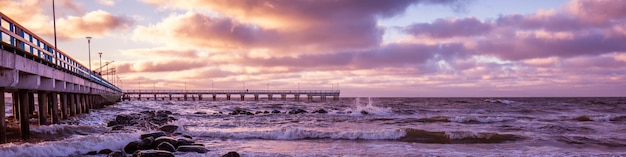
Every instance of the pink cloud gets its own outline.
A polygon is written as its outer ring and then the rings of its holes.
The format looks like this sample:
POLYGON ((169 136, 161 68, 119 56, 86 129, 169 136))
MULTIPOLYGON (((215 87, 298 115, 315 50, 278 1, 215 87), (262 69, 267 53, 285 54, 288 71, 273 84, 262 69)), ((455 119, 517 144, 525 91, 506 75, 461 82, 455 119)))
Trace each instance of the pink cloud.
POLYGON ((404 29, 405 32, 416 36, 421 35, 426 35, 435 38, 448 38, 458 36, 476 36, 484 34, 490 32, 493 28, 492 24, 486 22, 482 22, 476 18, 470 17, 471 18, 455 19, 438 19, 431 23, 418 23, 411 25, 404 29))

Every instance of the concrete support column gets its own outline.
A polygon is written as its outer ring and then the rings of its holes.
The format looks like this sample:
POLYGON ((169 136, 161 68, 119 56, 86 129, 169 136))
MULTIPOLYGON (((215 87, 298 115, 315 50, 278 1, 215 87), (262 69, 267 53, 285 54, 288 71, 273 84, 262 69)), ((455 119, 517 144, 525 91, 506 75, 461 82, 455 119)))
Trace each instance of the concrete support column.
POLYGON ((76 115, 76 94, 70 93, 68 95, 68 100, 69 110, 70 108, 69 116, 73 117, 74 116, 76 115))
POLYGON ((169 100, 172 100, 172 96, 173 95, 169 94, 169 100))
POLYGON ((257 101, 259 100, 259 95, 258 94, 254 94, 254 100, 257 101))
POLYGON ((212 97, 213 101, 216 101, 216 94, 213 94, 212 97))
POLYGON ((138 95, 138 100, 141 101, 141 94, 138 95))
POLYGON ((30 99, 28 90, 24 89, 20 89, 19 92, 19 97, 21 98, 20 103, 20 128, 21 138, 25 140, 26 140, 30 138, 29 131, 29 112, 30 114, 29 107, 31 103, 32 102, 29 102, 30 99))
POLYGON ((18 91, 14 91, 12 92, 13 106, 13 114, 15 119, 18 120, 19 120, 21 112, 20 114, 20 100, 19 93, 18 91))
POLYGON ((85 94, 81 94, 82 108, 82 113, 87 113, 88 115, 89 111, 87 101, 87 96, 89 95, 85 94))
POLYGON ((198 97, 200 101, 202 100, 202 96, 203 95, 199 94, 198 97))
POLYGON ((338 96, 334 96, 333 99, 335 100, 339 100, 339 97, 338 96))
POLYGON ((51 114, 52 112, 52 123, 54 124, 58 124, 59 122, 59 113, 58 109, 59 107, 58 98, 58 94, 54 92, 51 92, 50 94, 50 98, 52 109, 51 114))
POLYGON ((295 94, 294 97, 296 101, 299 101, 300 99, 300 95, 299 94, 295 94))
POLYGON ((81 98, 82 94, 75 94, 74 98, 75 96, 76 106, 76 114, 79 115, 81 114, 83 110, 82 109, 82 103, 81 98))
POLYGON ((245 95, 244 94, 240 94, 241 98, 241 101, 244 101, 245 99, 245 95))
POLYGON ((34 108, 35 110, 34 101, 34 93, 30 92, 28 92, 28 96, 27 96, 29 100, 29 108, 28 115, 34 115, 34 108))
POLYGON ((227 100, 231 100, 231 95, 229 94, 225 95, 227 96, 227 100))
POLYGON ((43 91, 39 91, 38 94, 39 115, 39 125, 48 125, 47 115, 48 111, 48 103, 47 94, 43 91))
POLYGON ((0 144, 2 143, 6 143, 6 129, 5 114, 4 107, 5 109, 5 92, 3 87, 0 87, 0 98, 2 98, 0 102, 0 109, 4 109, 2 111, 0 111, 0 144))
POLYGON ((187 94, 184 94, 184 101, 187 101, 187 94))
POLYGON ((281 98, 283 101, 286 100, 286 94, 281 94, 281 98))
POLYGON ((68 97, 67 99, 68 94, 64 93, 60 93, 61 110, 61 118, 64 119, 68 119, 68 97))

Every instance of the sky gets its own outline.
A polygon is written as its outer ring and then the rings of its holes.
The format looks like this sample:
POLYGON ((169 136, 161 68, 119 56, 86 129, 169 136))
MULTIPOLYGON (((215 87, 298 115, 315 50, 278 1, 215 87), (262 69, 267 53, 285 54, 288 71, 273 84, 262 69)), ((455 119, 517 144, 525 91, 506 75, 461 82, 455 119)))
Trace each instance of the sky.
MULTIPOLYGON (((497 0, 238 0, 185 0, 55 0, 58 48, 87 66, 90 50, 93 70, 106 62, 114 62, 107 68, 116 69, 116 75, 107 77, 125 90, 134 89, 241 90, 285 90, 290 89, 313 90, 341 90, 341 95, 348 97, 515 97, 626 96, 626 4, 626 0, 553 0, 547 1, 497 0), (89 47, 85 36, 93 37, 89 47), (102 52, 101 62, 97 52, 102 52)), ((0 0, 0 11, 53 44, 52 5, 51 0, 0 0)))

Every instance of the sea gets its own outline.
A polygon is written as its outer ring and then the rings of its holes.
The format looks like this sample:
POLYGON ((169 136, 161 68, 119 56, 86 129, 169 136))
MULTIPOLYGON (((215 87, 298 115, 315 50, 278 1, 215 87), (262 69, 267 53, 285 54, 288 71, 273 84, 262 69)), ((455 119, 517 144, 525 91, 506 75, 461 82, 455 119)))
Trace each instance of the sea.
MULTIPOLYGON (((297 101, 293 100, 197 101, 154 101, 144 100, 124 101, 71 118, 54 125, 31 125, 32 140, 27 141, 13 140, 0 146, 0 156, 8 157, 19 156, 83 156, 90 151, 105 149, 120 150, 128 143, 139 139, 139 135, 156 131, 144 128, 129 128, 117 132, 106 126, 108 122, 114 120, 117 115, 160 110, 171 111, 177 120, 168 123, 179 126, 177 132, 189 135, 198 143, 202 143, 210 151, 204 154, 194 153, 176 153, 175 156, 221 156, 233 150, 243 156, 349 156, 371 156, 375 157, 398 156, 619 156, 626 156, 626 98, 556 98, 391 98, 363 97, 349 98, 343 97, 338 100, 297 101), (231 114, 235 111, 246 111, 254 114, 231 114)), ((12 110, 9 100, 5 112, 10 118, 12 110)))

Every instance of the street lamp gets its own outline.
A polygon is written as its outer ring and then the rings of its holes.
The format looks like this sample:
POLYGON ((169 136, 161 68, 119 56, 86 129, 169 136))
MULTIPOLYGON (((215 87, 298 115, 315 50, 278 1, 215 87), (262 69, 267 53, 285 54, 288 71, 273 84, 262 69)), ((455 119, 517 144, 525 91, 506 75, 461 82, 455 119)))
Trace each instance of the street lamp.
POLYGON ((91 73, 91 62, 90 47, 90 40, 93 38, 89 36, 86 37, 86 38, 88 41, 88 45, 89 59, 89 70, 90 72, 88 73, 91 73))
POLYGON ((100 68, 102 68, 101 61, 102 52, 97 53, 99 54, 99 61, 100 59, 99 64, 100 66, 99 67, 100 71, 100 75, 103 75, 101 73, 102 69, 100 68))

